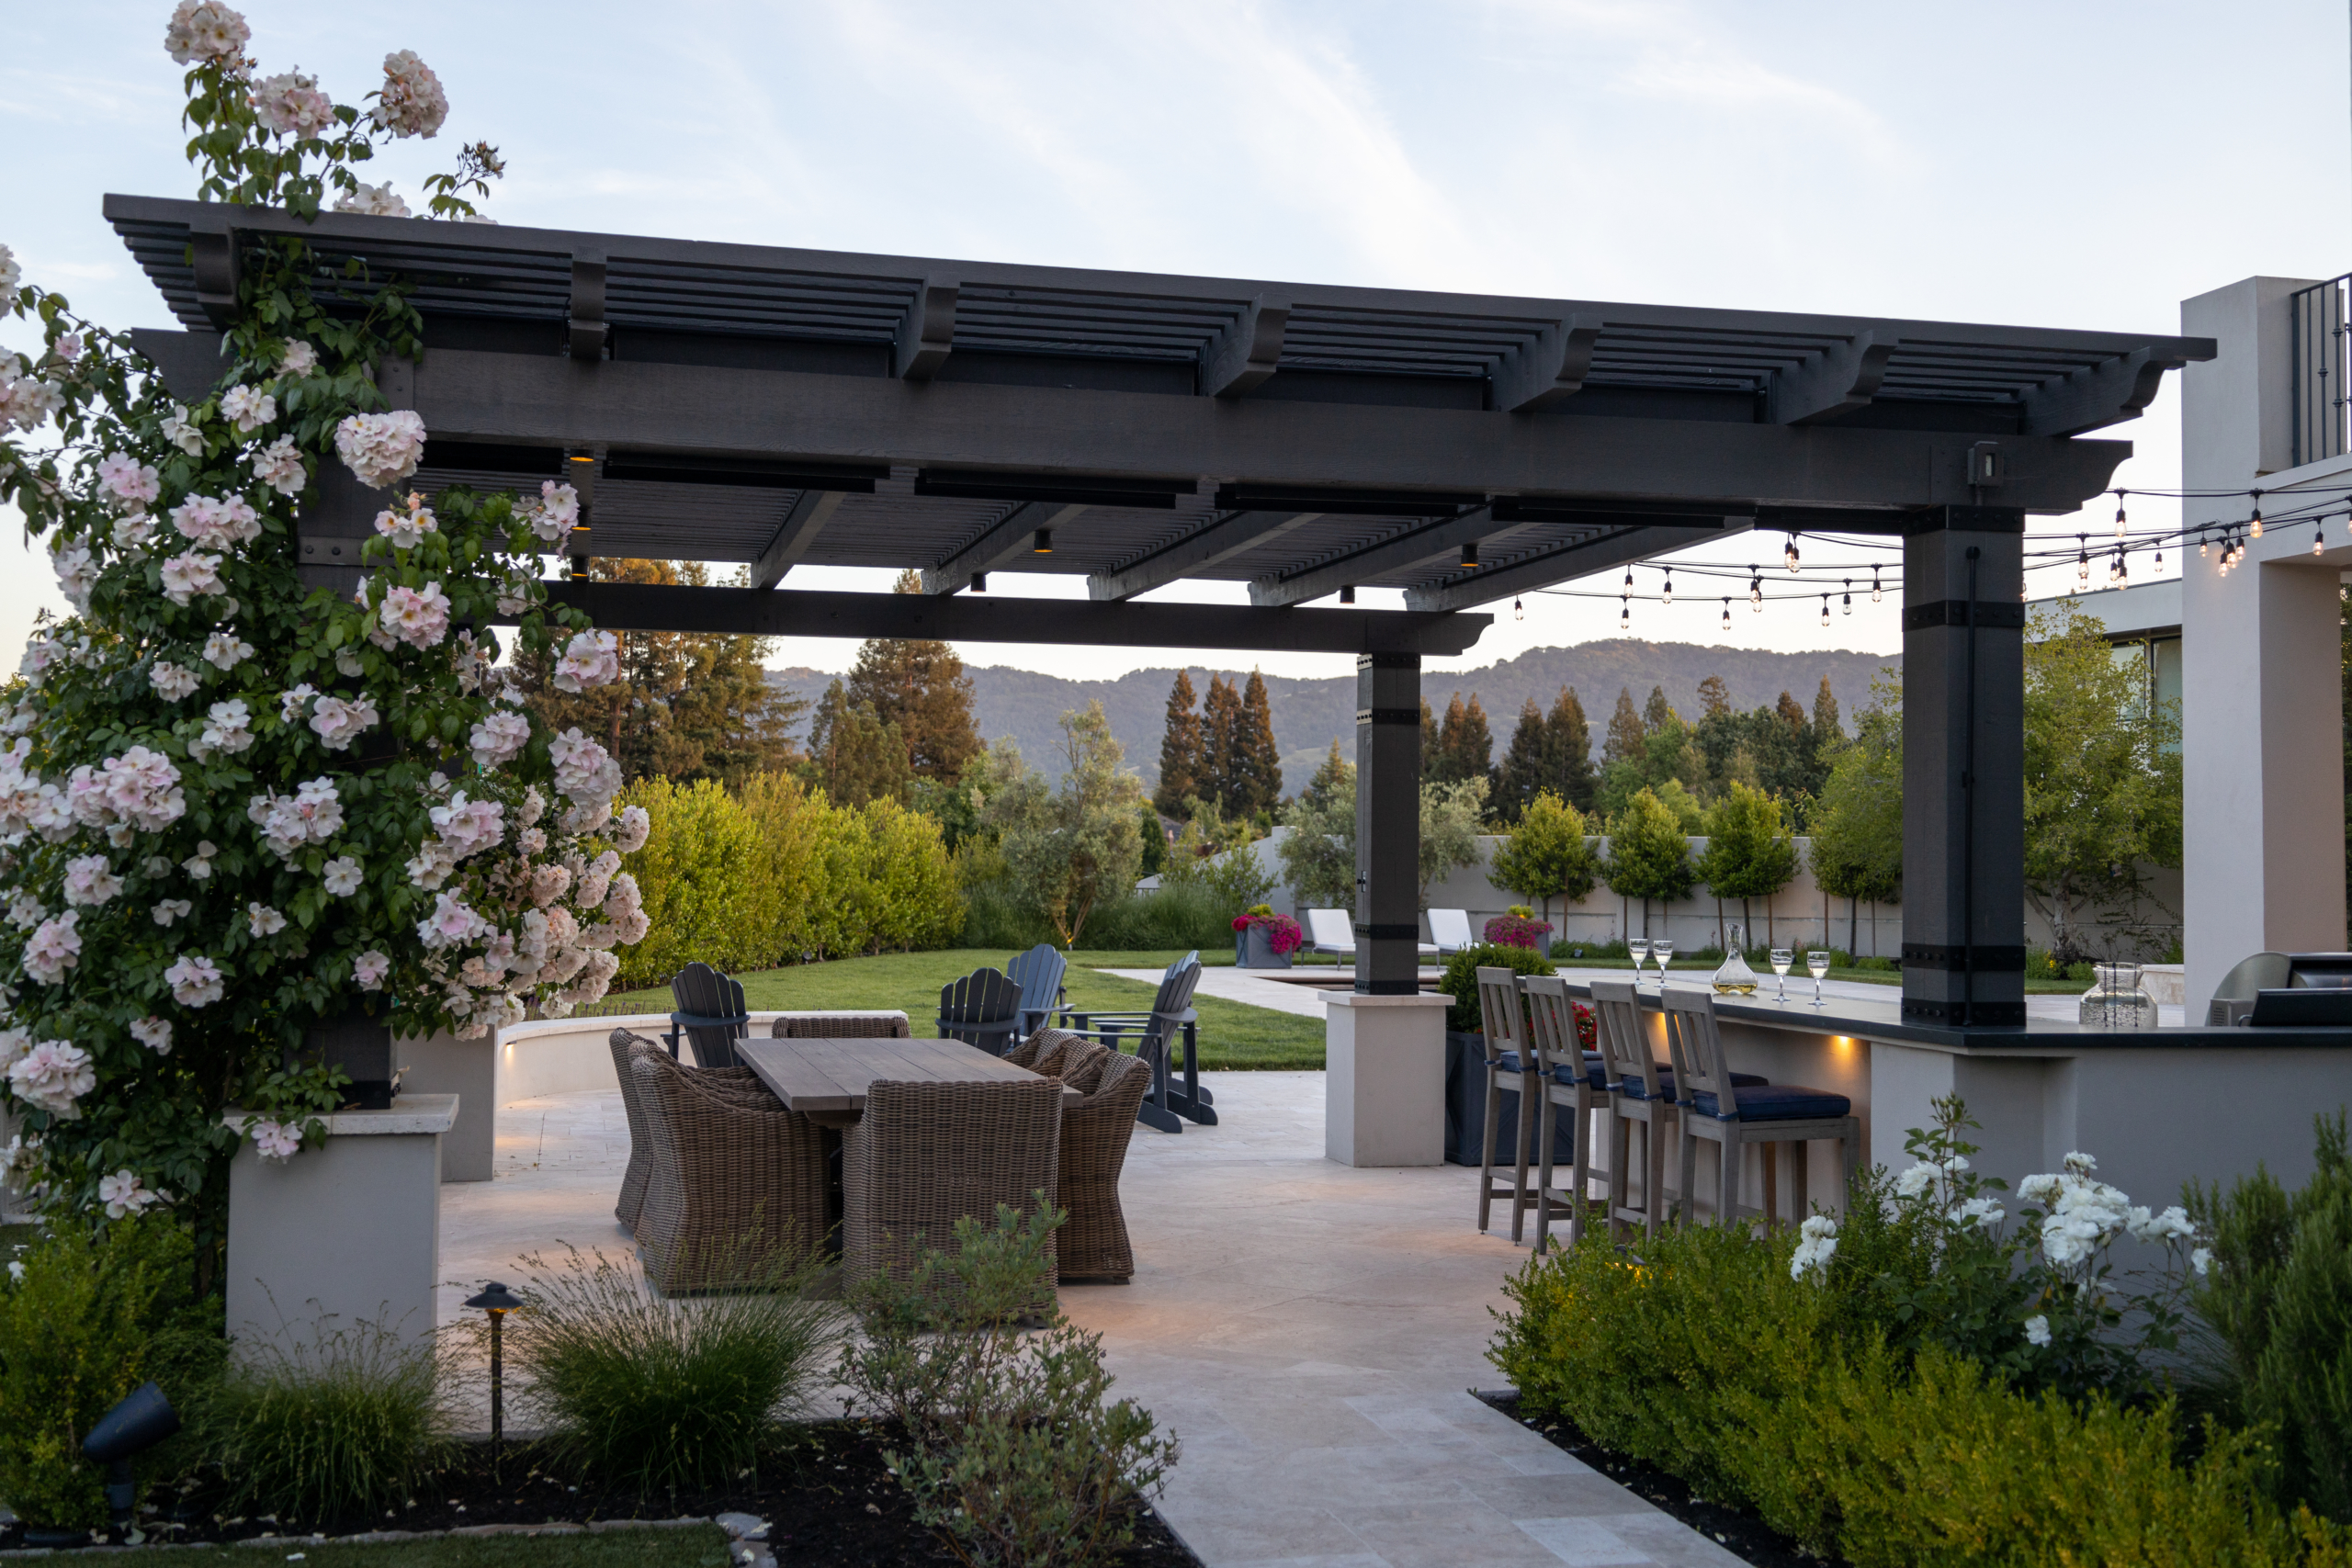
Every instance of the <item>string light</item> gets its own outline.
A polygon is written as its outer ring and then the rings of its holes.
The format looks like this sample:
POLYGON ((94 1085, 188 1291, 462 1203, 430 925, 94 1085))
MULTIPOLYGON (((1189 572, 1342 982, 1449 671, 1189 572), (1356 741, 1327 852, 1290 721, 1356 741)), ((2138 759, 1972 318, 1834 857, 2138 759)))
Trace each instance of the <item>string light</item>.
POLYGON ((2250 522, 2250 533, 2252 537, 2258 538, 2262 536, 2264 530, 2264 524, 2259 501, 2262 491, 2257 490, 2251 492, 2254 502, 2250 522))
POLYGON ((1671 577, 1671 566, 1664 569, 1664 580, 1661 602, 1664 606, 1672 604, 1673 593, 1671 577))
POLYGON ((1629 564, 1623 581, 1623 591, 1629 595, 1635 586, 1633 570, 1629 564))
POLYGON ((1621 618, 1621 631, 1630 630, 1630 596, 1622 597, 1621 618))
POLYGON ((1751 604, 1751 609, 1756 613, 1761 613, 1762 600, 1760 573, 1751 562, 1750 568, 1751 579, 1748 597, 1751 604))
POLYGON ((1849 616, 1852 612, 1851 580, 1848 578, 1845 581, 1845 590, 1842 599, 1842 613, 1849 616))
POLYGON ((2127 524, 2124 504, 2125 491, 2120 488, 2114 491, 2118 501, 2118 509, 2115 520, 2115 534, 2118 540, 2126 537, 2127 524))
POLYGON ((2324 518, 2315 524, 2315 530, 2311 553, 2314 556, 2319 556, 2324 552, 2324 518))
POLYGON ((1873 567, 1873 573, 1871 596, 1873 603, 1880 603, 1883 597, 1879 575, 1879 568, 1873 567))
POLYGON ((1523 621, 1524 617, 1523 602, 1515 596, 1513 607, 1514 619, 1523 621))
POLYGON ((1829 595, 1826 592, 1822 594, 1821 626, 1826 628, 1830 625, 1829 595))
POLYGON ((2200 558, 2208 557, 2210 548, 2209 536, 2205 529, 2200 528, 2199 535, 2199 548, 2200 558))
POLYGON ((1792 574, 1800 572, 1800 560, 1796 532, 1791 531, 1785 547, 1784 558, 1786 570, 1792 574))
POLYGON ((1731 626, 1731 618, 1729 607, 1731 600, 1727 596, 1723 599, 1722 629, 1728 631, 1731 626))
POLYGON ((2089 573, 2086 535, 2078 535, 2078 544, 2083 547, 2078 553, 2078 582, 2087 584, 2089 573))

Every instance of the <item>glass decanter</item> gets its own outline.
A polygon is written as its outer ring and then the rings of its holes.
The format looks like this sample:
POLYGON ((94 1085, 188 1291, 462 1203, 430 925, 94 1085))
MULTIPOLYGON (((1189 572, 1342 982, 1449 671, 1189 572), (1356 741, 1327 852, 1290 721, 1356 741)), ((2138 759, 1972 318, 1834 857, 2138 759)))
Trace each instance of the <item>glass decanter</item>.
POLYGON ((2083 1026, 2116 1029, 2154 1028, 2158 1022, 2157 1003, 2143 987, 2140 964, 2118 962, 2104 962, 2094 964, 2097 981, 2091 989, 2083 994, 2078 1006, 2078 1021, 2083 1026))
POLYGON ((1734 926, 1729 929, 1729 940, 1724 959, 1712 977, 1713 989, 1718 995, 1752 996, 1758 988, 1757 976, 1744 957, 1741 928, 1734 926))

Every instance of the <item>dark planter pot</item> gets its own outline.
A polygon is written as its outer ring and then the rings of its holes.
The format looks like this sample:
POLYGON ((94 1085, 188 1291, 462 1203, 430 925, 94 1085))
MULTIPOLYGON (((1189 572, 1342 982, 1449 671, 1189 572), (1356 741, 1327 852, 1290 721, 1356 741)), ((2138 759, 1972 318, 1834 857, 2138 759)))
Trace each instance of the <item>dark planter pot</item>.
POLYGON ((307 1032, 296 1061, 341 1068, 351 1080, 346 1091, 346 1104, 364 1110, 389 1110, 397 1087, 391 1031, 389 1024, 355 1009, 341 1018, 318 1024, 307 1032))
MULTIPOLYGON (((1483 1033, 1448 1031, 1446 1034, 1445 1160, 1475 1168, 1482 1163, 1484 1136, 1485 1056, 1483 1033)), ((1514 1083, 1507 1079, 1499 1093, 1496 1166, 1516 1166, 1520 1094, 1514 1083)), ((1554 1147, 1555 1167, 1573 1162, 1574 1116, 1561 1114, 1555 1122, 1554 1147)), ((1540 1150, 1531 1156, 1531 1168, 1540 1157, 1540 1150)))
POLYGON ((1240 967, 1261 969, 1286 969, 1292 966, 1292 955, 1289 952, 1278 954, 1272 950, 1270 933, 1265 927, 1254 925, 1237 934, 1236 964, 1240 967))

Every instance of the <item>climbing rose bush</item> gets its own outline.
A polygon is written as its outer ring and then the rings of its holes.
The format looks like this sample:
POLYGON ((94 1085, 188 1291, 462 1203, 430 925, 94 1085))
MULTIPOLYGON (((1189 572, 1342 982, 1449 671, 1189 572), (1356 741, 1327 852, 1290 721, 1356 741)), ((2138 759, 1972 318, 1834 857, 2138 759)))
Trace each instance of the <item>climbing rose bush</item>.
MULTIPOLYGON (((39 626, 0 704, 0 1099, 22 1125, 6 1160, 53 1209, 122 1216, 159 1203, 192 1203, 219 1220, 226 1160, 247 1134, 266 1158, 289 1159, 339 1095, 298 1050, 312 1026, 363 1011, 404 1034, 481 1035, 534 1005, 554 1015, 599 998, 648 921, 619 855, 644 841, 643 812, 612 813, 620 771, 595 739, 537 723, 499 664, 514 644, 552 656, 578 689, 616 678, 614 638, 545 602, 540 550, 578 521, 577 496, 557 484, 530 498, 411 490, 429 434, 415 411, 386 407, 374 375, 380 359, 421 355, 420 321, 395 278, 363 298, 340 293, 299 241, 274 240, 249 251, 215 386, 183 402, 125 337, 74 315, 63 297, 29 285, 0 246, 0 320, 35 326, 39 348, 0 353, 0 488, 45 547, 74 614, 39 626), (296 518, 334 467, 380 496, 356 593, 304 585, 297 570, 296 518), (504 648, 490 623, 516 622, 504 648)), ((201 195, 314 216, 327 192, 384 205, 354 171, 379 139, 435 135, 448 112, 439 81, 413 52, 390 54, 372 109, 337 104, 300 71, 259 76, 243 17, 213 0, 187 0, 170 17, 165 48, 184 64, 201 195)), ((435 215, 469 219, 498 161, 479 144, 427 187, 435 215)))

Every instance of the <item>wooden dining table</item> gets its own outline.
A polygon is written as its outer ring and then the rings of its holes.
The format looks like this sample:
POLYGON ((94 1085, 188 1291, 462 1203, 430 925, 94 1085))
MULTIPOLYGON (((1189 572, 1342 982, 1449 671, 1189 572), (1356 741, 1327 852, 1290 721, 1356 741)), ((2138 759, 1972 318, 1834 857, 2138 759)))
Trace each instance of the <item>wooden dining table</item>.
MULTIPOLYGON (((861 1120, 869 1086, 877 1081, 962 1082, 1025 1080, 1038 1076, 1027 1069, 956 1040, 899 1038, 742 1039, 733 1044, 738 1055, 788 1108, 823 1127, 841 1130, 861 1120)), ((1064 1104, 1084 1098, 1080 1090, 1064 1086, 1064 1104)))

